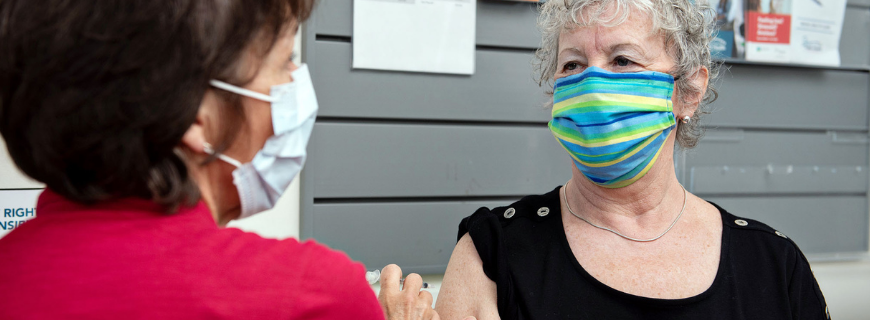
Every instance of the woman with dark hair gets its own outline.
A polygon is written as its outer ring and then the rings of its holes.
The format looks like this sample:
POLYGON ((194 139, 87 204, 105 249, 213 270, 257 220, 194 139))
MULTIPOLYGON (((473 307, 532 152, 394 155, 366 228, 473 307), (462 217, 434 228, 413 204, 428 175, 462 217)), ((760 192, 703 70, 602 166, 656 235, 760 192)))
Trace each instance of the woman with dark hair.
POLYGON ((420 292, 421 277, 410 274, 399 289, 400 270, 395 265, 384 268, 380 304, 365 280, 363 267, 343 254, 311 241, 269 240, 237 230, 219 228, 229 221, 270 209, 301 168, 318 106, 306 67, 290 62, 298 25, 309 17, 314 0, 198 0, 122 1, 0 0, 0 129, 13 160, 24 173, 47 185, 36 206, 40 216, 0 240, 0 314, 3 319, 108 318, 182 318, 383 319, 385 310, 389 319, 436 318, 429 292, 420 292))

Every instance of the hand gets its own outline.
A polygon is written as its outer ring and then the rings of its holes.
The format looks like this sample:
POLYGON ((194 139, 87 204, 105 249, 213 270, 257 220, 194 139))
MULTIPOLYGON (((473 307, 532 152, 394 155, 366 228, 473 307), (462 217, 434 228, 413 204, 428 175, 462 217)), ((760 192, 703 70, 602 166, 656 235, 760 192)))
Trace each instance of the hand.
POLYGON ((421 291, 422 283, 422 278, 417 274, 412 273, 405 278, 403 287, 400 289, 400 280, 402 276, 402 271, 396 264, 390 264, 382 269, 380 281, 381 287, 378 299, 388 320, 415 320, 419 319, 428 320, 441 320, 437 313, 432 307, 433 299, 432 295, 427 291, 421 291))

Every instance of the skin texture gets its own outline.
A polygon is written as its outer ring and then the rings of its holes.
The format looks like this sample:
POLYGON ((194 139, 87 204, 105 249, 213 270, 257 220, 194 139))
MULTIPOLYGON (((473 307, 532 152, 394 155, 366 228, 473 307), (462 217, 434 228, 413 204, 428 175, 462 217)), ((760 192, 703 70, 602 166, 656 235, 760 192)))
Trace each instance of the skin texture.
MULTIPOLYGON (((674 299, 690 297, 704 292, 712 283, 718 270, 722 229, 721 217, 714 206, 687 192, 685 213, 670 232, 656 241, 642 243, 630 241, 609 232, 595 228, 571 215, 562 199, 562 220, 571 249, 581 266, 599 281, 617 290, 644 297, 674 299)), ((652 169, 642 178, 627 187, 616 189, 601 188, 590 181, 572 164, 573 175, 564 190, 574 212, 598 225, 609 227, 634 238, 652 238, 664 231, 674 220, 682 207, 684 196, 672 164, 676 130, 673 130, 652 169)), ((650 32, 651 20, 644 14, 633 12, 627 22, 613 27, 596 25, 565 30, 560 34, 558 64, 555 79, 579 73, 590 65, 614 72, 656 71, 670 74, 674 67, 674 59, 669 55, 662 35, 650 32)), ((459 240, 450 260, 436 307, 444 319, 460 319, 461 315, 473 314, 479 319, 499 319, 496 303, 496 284, 483 274, 482 263, 468 234, 459 240)), ((701 87, 699 95, 687 96, 675 91, 673 102, 675 116, 678 120, 696 111, 708 81, 708 69, 702 68, 685 77, 701 87)))

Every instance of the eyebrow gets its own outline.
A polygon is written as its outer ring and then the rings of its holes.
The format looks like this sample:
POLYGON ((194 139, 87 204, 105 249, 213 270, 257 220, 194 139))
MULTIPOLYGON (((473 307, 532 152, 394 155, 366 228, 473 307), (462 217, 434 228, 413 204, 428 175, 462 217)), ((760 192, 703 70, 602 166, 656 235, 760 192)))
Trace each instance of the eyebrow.
POLYGON ((574 47, 568 47, 570 48, 566 48, 560 51, 557 56, 557 60, 561 57, 567 52, 575 54, 582 57, 584 57, 586 56, 582 54, 584 53, 578 49, 574 47))
POLYGON ((559 52, 559 54, 565 53, 567 51, 571 51, 577 54, 582 54, 582 53, 579 49, 572 47, 568 47, 570 48, 566 48, 559 52))
MULTIPOLYGON (((611 45, 609 49, 609 53, 611 54, 618 51, 634 51, 641 55, 642 58, 648 58, 647 52, 640 46, 634 43, 616 43, 618 44, 611 45)), ((559 52, 558 56, 561 56, 566 53, 573 53, 582 56, 584 56, 583 52, 578 49, 574 47, 570 47, 564 49, 559 52)))
POLYGON ((642 58, 648 58, 646 50, 643 49, 643 47, 633 43, 619 43, 611 46, 609 50, 611 54, 615 52, 622 51, 634 51, 641 55, 642 58))

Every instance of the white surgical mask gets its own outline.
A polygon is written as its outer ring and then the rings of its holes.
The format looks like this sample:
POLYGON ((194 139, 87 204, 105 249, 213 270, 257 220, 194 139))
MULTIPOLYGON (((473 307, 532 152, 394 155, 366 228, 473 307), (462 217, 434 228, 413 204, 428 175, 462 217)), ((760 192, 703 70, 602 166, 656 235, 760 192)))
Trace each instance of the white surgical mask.
MULTIPOLYGON (((216 80, 211 80, 210 85, 224 90, 271 103, 272 123, 275 135, 269 138, 262 149, 258 152, 250 163, 242 163, 223 154, 216 154, 217 158, 237 167, 233 172, 234 183, 238 191, 241 204, 241 219, 272 208, 302 168, 306 158, 306 147, 312 131, 318 108, 318 104, 307 66, 303 64, 296 70, 292 72, 293 82, 271 87, 270 95, 259 93, 216 80)), ((210 145, 206 144, 205 151, 210 154, 215 154, 210 145)))

